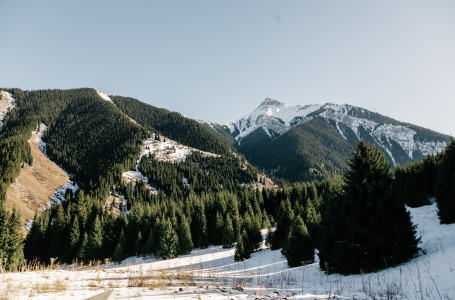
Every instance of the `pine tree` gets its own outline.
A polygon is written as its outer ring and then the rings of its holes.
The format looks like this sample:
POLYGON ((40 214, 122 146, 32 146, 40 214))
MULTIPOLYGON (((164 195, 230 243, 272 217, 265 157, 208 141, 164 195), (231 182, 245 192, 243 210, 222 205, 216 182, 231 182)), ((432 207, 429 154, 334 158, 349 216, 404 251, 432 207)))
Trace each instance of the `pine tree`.
MULTIPOLYGON (((44 237, 44 230, 41 225, 40 219, 36 210, 33 221, 33 222, 29 232, 26 237, 25 241, 24 250, 24 255, 26 259, 30 261, 40 257, 39 247, 44 237)), ((1 208, 0 210, 0 241, 1 239, 2 230, 1 227, 1 208)))
POLYGON ((278 212, 276 229, 273 233, 272 238, 271 250, 276 250, 282 247, 288 234, 293 222, 294 216, 291 205, 290 200, 286 199, 285 201, 281 201, 278 212))
POLYGON ((77 258, 81 261, 89 262, 86 260, 87 256, 87 250, 88 236, 86 232, 84 232, 84 233, 81 245, 79 249, 77 254, 77 258))
POLYGON ((155 251, 155 241, 154 237, 155 237, 154 233, 153 228, 151 228, 144 247, 144 254, 147 255, 152 255, 155 251))
POLYGON ((204 206, 203 202, 201 200, 197 200, 196 204, 194 208, 195 209, 194 214, 192 225, 191 227, 192 239, 195 247, 205 248, 208 246, 207 225, 207 220, 205 215, 204 206))
POLYGON ((222 231, 222 242, 223 248, 232 248, 235 242, 234 229, 229 213, 226 217, 222 231))
POLYGON ((181 222, 178 229, 179 252, 179 254, 188 254, 192 252, 193 246, 190 229, 189 225, 185 216, 182 216, 181 222))
POLYGON ((452 140, 448 146, 443 154, 443 158, 437 177, 435 184, 435 195, 438 207, 438 213, 441 223, 444 224, 455 223, 455 140, 452 140))
POLYGON ((313 241, 319 241, 320 233, 321 215, 316 210, 311 199, 307 199, 307 204, 304 211, 304 221, 307 226, 309 232, 311 237, 312 237, 313 241))
POLYGON ((8 214, 2 201, 0 201, 0 272, 1 272, 5 271, 2 269, 6 266, 3 265, 4 259, 8 259, 8 240, 9 232, 8 219, 8 214))
POLYGON ((112 259, 115 262, 119 263, 125 259, 126 257, 123 248, 120 243, 117 243, 117 245, 114 251, 112 259))
POLYGON ((156 258, 160 257, 164 259, 167 259, 176 257, 178 253, 178 238, 176 233, 169 218, 165 218, 161 223, 160 233, 159 238, 157 245, 156 258))
POLYGON ((328 272, 337 272, 345 274, 374 271, 385 267, 392 266, 410 259, 418 251, 415 227, 411 222, 409 214, 402 203, 397 199, 392 185, 393 179, 390 166, 384 154, 378 149, 369 145, 362 140, 357 146, 352 157, 348 163, 350 168, 344 176, 345 184, 342 194, 338 197, 334 197, 327 205, 323 218, 322 232, 323 236, 320 247, 320 266, 328 272))
POLYGON ((67 220, 62 205, 58 205, 57 211, 55 219, 51 227, 51 237, 49 247, 48 257, 53 258, 59 257, 62 258, 63 252, 68 246, 63 242, 65 241, 64 237, 67 230, 67 220))
POLYGON ((248 237, 246 231, 243 231, 238 240, 237 243, 234 256, 234 260, 237 261, 241 261, 250 258, 251 254, 251 252, 250 252, 246 249, 248 241, 248 237))
POLYGON ((74 258, 76 255, 80 240, 80 233, 78 217, 76 216, 75 215, 69 234, 69 246, 70 258, 74 258))
POLYGON ((88 235, 85 254, 86 255, 84 260, 87 261, 95 259, 100 259, 101 257, 101 253, 103 237, 103 233, 101 223, 98 216, 96 216, 95 220, 91 229, 88 235))
POLYGON ((289 235, 283 247, 282 252, 286 258, 289 266, 292 267, 300 266, 307 262, 312 262, 314 259, 314 246, 312 240, 308 231, 301 217, 297 216, 295 219, 290 231, 289 235))
POLYGON ((138 233, 138 235, 135 244, 135 253, 137 256, 142 255, 143 251, 143 240, 142 235, 140 230, 138 233))
POLYGON ((119 262, 123 261, 126 257, 126 255, 127 255, 125 251, 126 245, 126 239, 124 231, 124 229, 122 228, 118 238, 117 244, 114 251, 113 256, 112 258, 114 262, 119 262))
POLYGON ((7 240, 7 267, 9 271, 17 270, 22 263, 24 259, 23 246, 22 223, 20 212, 19 213, 14 207, 10 216, 9 215, 8 226, 9 230, 7 240))
POLYGON ((224 222, 222 214, 219 212, 216 213, 215 224, 215 229, 216 229, 213 237, 213 241, 215 245, 223 244, 222 243, 222 238, 221 240, 224 222))
POLYGON ((120 232, 118 240, 118 245, 119 243, 122 247, 123 251, 125 251, 125 250, 127 246, 127 245, 124 229, 122 228, 120 232))
POLYGON ((247 222, 246 226, 246 230, 248 237, 248 244, 246 248, 247 248, 250 253, 256 251, 261 248, 263 240, 262 237, 261 231, 260 222, 257 217, 252 217, 249 222, 247 222))

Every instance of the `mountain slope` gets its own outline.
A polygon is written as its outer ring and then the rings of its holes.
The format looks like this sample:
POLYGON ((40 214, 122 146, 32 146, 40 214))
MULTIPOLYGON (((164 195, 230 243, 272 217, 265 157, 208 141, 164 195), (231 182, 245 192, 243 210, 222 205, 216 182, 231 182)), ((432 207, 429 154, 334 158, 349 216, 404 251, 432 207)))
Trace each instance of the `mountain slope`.
POLYGON ((356 143, 362 139, 374 144, 384 152, 392 165, 403 164, 409 161, 421 160, 424 156, 438 152, 444 149, 450 137, 412 124, 404 123, 365 109, 345 104, 341 105, 330 103, 322 105, 289 106, 279 101, 267 98, 251 113, 235 121, 223 126, 212 124, 210 126, 218 136, 224 136, 229 132, 237 149, 257 166, 272 175, 293 181, 300 180, 320 179, 330 174, 341 172, 346 168, 345 160, 356 143))
POLYGON ((346 161, 343 157, 348 157, 353 146, 340 136, 335 128, 334 128, 322 118, 318 117, 294 127, 274 140, 259 147, 253 147, 247 148, 249 152, 247 156, 250 157, 253 164, 260 165, 264 171, 274 177, 285 178, 291 181, 307 181, 324 178, 331 174, 340 173, 347 167, 346 161))
POLYGON ((132 98, 117 96, 113 96, 112 99, 116 106, 124 113, 146 128, 158 134, 163 135, 185 145, 205 151, 220 154, 225 154, 230 153, 232 149, 223 142, 210 130, 205 126, 194 120, 183 116, 181 114, 152 106, 132 98))
POLYGON ((24 165, 19 175, 11 186, 7 190, 7 208, 11 209, 15 206, 21 213, 23 223, 25 224, 27 220, 33 219, 35 211, 41 212, 47 209, 51 204, 51 200, 56 190, 62 187, 69 182, 69 176, 57 165, 46 157, 40 149, 40 138, 45 127, 41 125, 41 131, 36 131, 32 132, 32 137, 27 141, 30 145, 33 159, 33 166, 28 165, 24 165))

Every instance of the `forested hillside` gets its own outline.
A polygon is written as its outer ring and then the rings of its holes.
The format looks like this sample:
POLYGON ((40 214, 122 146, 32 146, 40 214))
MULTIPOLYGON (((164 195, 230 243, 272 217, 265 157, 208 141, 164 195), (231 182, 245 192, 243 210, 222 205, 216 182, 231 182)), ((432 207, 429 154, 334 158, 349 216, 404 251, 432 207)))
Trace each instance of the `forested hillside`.
MULTIPOLYGON (((83 261, 112 257, 118 259, 126 255, 144 253, 153 253, 158 256, 173 256, 191 251, 193 246, 206 246, 211 243, 221 243, 220 223, 229 222, 238 233, 243 228, 255 227, 256 235, 262 227, 270 224, 262 201, 250 204, 250 194, 256 194, 243 187, 257 180, 257 171, 253 168, 201 124, 178 114, 130 100, 122 102, 123 97, 115 97, 119 106, 124 103, 123 112, 92 89, 31 91, 9 90, 16 103, 16 108, 7 113, 1 131, 1 195, 4 203, 6 189, 18 175, 23 164, 33 164, 27 139, 40 122, 49 126, 43 137, 46 154, 65 169, 81 188, 74 194, 67 190, 64 202, 51 208, 41 215, 36 214, 25 244, 25 257, 29 259, 39 258, 45 264, 52 257, 60 257, 61 261, 70 262, 77 258, 83 261), (206 158, 195 152, 182 163, 158 162, 152 156, 141 159, 140 170, 161 190, 156 196, 140 182, 126 185, 122 181, 122 173, 133 168, 139 155, 141 143, 150 136, 151 132, 170 135, 175 139, 193 146, 222 155, 206 158), (116 203, 105 203, 109 194, 124 198, 127 204, 114 207, 116 203), (213 209, 213 202, 220 197, 228 197, 219 208, 213 209), (144 127, 132 121, 125 112, 130 112, 144 127), (148 112, 142 117, 134 115, 134 111, 148 112), (228 206, 235 210, 227 212, 228 206)), ((14 235, 14 224, 19 220, 17 212, 8 215, 2 206, 3 217, 0 226, 11 228, 3 231, 1 248, 17 249, 1 256, 12 258, 8 267, 13 269, 19 265, 23 259, 21 242, 3 238, 14 235)), ((232 247, 238 234, 229 231, 229 238, 223 238, 227 245, 232 247)))
POLYGON ((99 187, 105 194, 114 183, 120 181, 121 173, 133 167, 139 154, 140 145, 147 136, 147 131, 132 122, 109 102, 100 100, 98 95, 94 94, 84 99, 75 99, 62 111, 59 118, 49 126, 47 133, 43 136, 43 140, 46 144, 46 151, 50 158, 63 166, 72 175, 74 180, 80 183, 88 191, 93 191, 99 187))
POLYGON ((209 129, 195 120, 185 117, 178 113, 169 111, 165 109, 152 106, 132 98, 117 96, 113 96, 112 99, 119 109, 120 109, 127 115, 143 126, 152 131, 170 138, 182 144, 201 150, 218 154, 229 154, 232 150, 223 142, 209 129))
POLYGON ((352 150, 352 146, 338 134, 337 130, 321 118, 314 118, 313 120, 296 126, 274 140, 259 147, 245 147, 246 156, 254 165, 262 167, 264 172, 274 177, 284 178, 292 182, 302 181, 321 180, 329 177, 334 174, 342 174, 347 167, 346 160, 352 150))

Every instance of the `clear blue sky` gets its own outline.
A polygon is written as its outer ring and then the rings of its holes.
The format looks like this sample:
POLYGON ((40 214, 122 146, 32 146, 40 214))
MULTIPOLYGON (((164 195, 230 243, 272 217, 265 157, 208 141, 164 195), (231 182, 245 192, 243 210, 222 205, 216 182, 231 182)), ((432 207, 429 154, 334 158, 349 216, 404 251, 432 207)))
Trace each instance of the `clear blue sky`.
POLYGON ((291 105, 332 102, 354 104, 408 122, 455 136, 455 1, 420 1, 416 0, 390 1, 197 1, 30 1, 0 0, 0 86, 34 89, 92 87, 108 93, 133 97, 156 106, 180 112, 194 118, 225 123, 249 113, 267 96, 291 105))

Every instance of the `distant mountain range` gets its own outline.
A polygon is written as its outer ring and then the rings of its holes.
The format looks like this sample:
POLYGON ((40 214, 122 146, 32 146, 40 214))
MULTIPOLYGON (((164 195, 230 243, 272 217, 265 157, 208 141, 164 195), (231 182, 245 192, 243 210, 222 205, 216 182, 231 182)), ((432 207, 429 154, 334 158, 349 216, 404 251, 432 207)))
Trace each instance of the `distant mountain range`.
POLYGON ((293 181, 320 179, 330 174, 343 172, 347 166, 346 161, 356 143, 362 139, 374 144, 384 152, 392 165, 403 164, 409 161, 421 160, 424 156, 438 152, 444 149, 451 137, 415 125, 404 123, 368 110, 346 104, 341 105, 333 103, 289 106, 276 100, 267 98, 251 113, 237 120, 225 125, 216 124, 208 122, 202 122, 216 132, 221 139, 232 146, 236 147, 250 161, 265 172, 273 176, 293 181))

